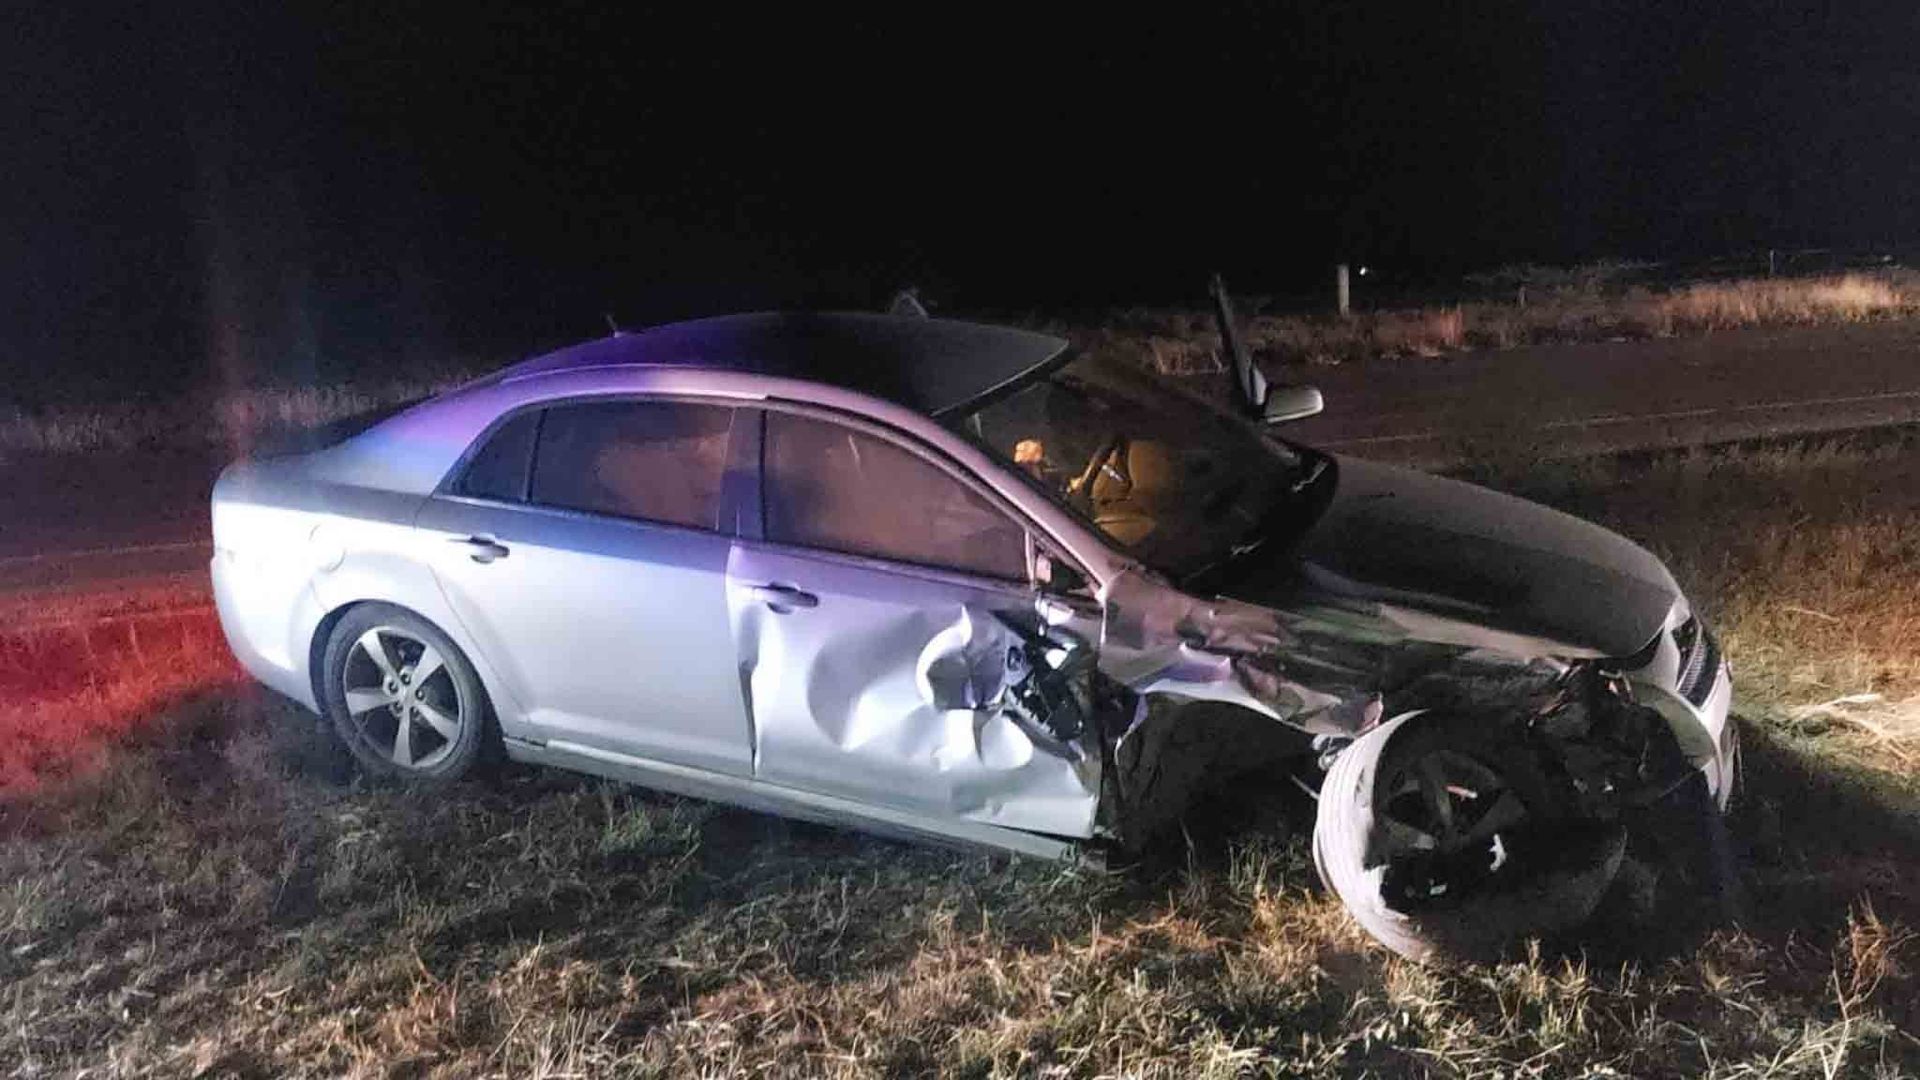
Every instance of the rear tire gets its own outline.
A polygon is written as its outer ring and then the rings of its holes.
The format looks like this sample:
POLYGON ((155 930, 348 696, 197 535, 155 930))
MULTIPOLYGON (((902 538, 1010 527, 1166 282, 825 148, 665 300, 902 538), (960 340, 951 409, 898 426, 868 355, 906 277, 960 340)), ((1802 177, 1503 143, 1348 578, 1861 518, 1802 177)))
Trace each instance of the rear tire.
POLYGON ((493 714, 484 688, 469 660, 448 635, 419 615, 394 605, 374 603, 352 608, 333 629, 323 656, 323 703, 332 729, 364 769, 376 775, 413 782, 445 783, 471 772, 493 735, 493 714))

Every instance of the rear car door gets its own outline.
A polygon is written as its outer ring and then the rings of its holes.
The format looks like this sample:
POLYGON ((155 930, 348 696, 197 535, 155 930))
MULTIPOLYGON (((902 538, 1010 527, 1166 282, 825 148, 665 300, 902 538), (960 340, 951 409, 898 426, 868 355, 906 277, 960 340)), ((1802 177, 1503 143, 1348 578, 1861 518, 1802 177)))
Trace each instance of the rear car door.
POLYGON ((941 818, 954 817, 1066 836, 1090 835, 1097 801, 1098 763, 1043 725, 994 704, 1020 676, 1022 628, 1034 622, 1036 594, 1028 582, 1027 529, 977 483, 928 448, 850 418, 770 409, 763 414, 762 536, 737 541, 728 574, 729 603, 752 708, 756 776, 763 781, 941 818))
POLYGON ((535 737, 741 776, 752 773, 748 718, 727 611, 726 576, 732 529, 721 525, 730 508, 728 469, 736 424, 757 423, 757 414, 720 404, 667 400, 599 399, 556 404, 520 413, 493 429, 447 489, 431 498, 416 522, 436 574, 470 639, 502 678, 535 737))

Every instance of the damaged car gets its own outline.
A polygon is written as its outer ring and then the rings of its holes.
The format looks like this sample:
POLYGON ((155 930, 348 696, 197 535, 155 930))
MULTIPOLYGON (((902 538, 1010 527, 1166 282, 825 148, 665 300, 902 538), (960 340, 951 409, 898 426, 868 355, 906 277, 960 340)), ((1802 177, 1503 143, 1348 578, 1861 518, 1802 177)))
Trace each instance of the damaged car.
POLYGON ((213 491, 213 589, 230 646, 255 677, 321 715, 369 772, 423 783, 456 779, 492 753, 831 824, 1054 858, 1135 852, 1180 833, 1195 802, 1233 785, 1300 784, 1316 793, 1313 853, 1324 880, 1375 938, 1408 957, 1459 952, 1580 923, 1615 883, 1636 815, 1658 804, 1709 818, 1726 804, 1736 761, 1729 678, 1714 638, 1660 562, 1630 541, 1567 515, 1467 484, 1313 450, 1276 436, 1275 426, 1320 407, 1311 389, 1269 385, 1241 348, 1224 290, 1215 291, 1238 407, 1221 406, 1037 332, 910 315, 773 313, 722 317, 614 335, 522 363, 418 405, 329 448, 232 464, 213 491))

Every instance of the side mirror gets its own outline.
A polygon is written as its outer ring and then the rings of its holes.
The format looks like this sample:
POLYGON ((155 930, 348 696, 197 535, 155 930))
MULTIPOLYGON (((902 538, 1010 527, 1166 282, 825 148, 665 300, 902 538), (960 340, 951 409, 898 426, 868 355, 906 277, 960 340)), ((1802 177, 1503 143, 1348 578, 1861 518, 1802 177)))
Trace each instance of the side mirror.
POLYGON ((1221 277, 1216 272, 1210 284, 1217 325, 1221 336, 1223 349, 1229 360, 1237 397, 1244 415, 1258 415, 1266 424, 1275 424, 1311 416, 1323 411, 1324 403, 1320 393, 1315 387, 1300 385, 1273 385, 1254 362, 1238 331, 1230 296, 1221 277))
POLYGON ((1262 420, 1268 424, 1276 424, 1308 417, 1320 413, 1324 407, 1323 395, 1316 387, 1306 385, 1288 384, 1270 386, 1261 409, 1262 420))

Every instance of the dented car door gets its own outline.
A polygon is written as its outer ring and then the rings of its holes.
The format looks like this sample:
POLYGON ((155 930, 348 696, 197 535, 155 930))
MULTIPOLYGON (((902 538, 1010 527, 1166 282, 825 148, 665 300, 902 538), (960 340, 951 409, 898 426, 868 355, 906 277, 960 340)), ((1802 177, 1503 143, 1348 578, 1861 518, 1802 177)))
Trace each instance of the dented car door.
POLYGON ((738 776, 750 774, 747 712, 732 674, 724 573, 731 542, 723 474, 735 423, 757 423, 757 414, 714 403, 619 399, 560 402, 502 425, 455 483, 425 503, 416 522, 436 579, 478 654, 491 665, 534 736, 546 741, 738 776))
POLYGON ((742 538, 733 549, 728 574, 729 607, 752 719, 755 777, 763 782, 886 805, 900 810, 1069 836, 1091 834, 1099 789, 1098 757, 1051 729, 1017 700, 1031 667, 1036 592, 1027 581, 1026 528, 948 463, 868 425, 838 418, 770 409, 765 413, 760 538, 742 538))

